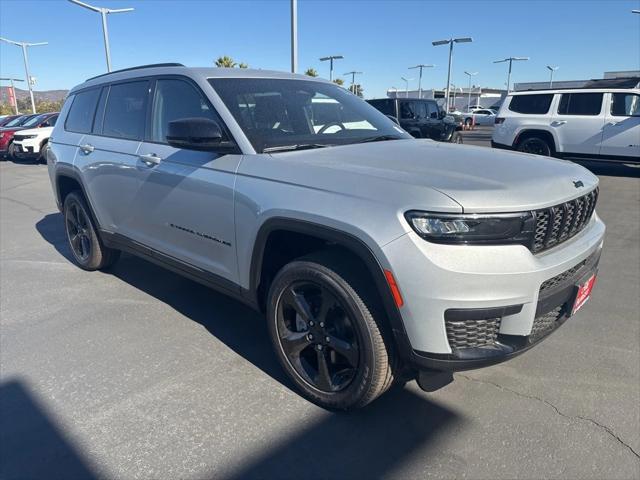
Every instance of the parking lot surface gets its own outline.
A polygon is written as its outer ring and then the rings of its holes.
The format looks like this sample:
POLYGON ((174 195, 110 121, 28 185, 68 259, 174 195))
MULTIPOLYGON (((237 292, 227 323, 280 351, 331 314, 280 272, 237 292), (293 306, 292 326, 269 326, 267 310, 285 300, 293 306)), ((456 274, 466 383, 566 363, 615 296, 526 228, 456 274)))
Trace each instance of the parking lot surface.
POLYGON ((365 409, 350 413, 334 413, 322 410, 300 397, 286 380, 272 352, 263 318, 235 301, 127 254, 110 272, 84 272, 72 264, 65 240, 61 215, 56 209, 44 165, 0 163, 0 334, 0 478, 191 478, 195 479, 302 478, 640 478, 640 170, 622 166, 588 165, 602 179, 598 211, 608 227, 595 295, 581 312, 540 345, 506 364, 458 374, 454 383, 435 393, 423 393, 413 382, 389 393, 365 409))

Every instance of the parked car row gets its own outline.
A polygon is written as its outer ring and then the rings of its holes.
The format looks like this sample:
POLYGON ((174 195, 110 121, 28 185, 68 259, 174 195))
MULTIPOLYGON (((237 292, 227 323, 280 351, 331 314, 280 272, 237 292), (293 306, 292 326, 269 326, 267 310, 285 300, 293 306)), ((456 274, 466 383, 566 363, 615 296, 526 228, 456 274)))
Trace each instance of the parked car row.
POLYGON ((46 154, 49 138, 58 117, 58 112, 51 112, 49 113, 8 116, 0 119, 0 159, 13 159, 17 158, 24 159, 35 159, 44 162, 46 159, 46 154))

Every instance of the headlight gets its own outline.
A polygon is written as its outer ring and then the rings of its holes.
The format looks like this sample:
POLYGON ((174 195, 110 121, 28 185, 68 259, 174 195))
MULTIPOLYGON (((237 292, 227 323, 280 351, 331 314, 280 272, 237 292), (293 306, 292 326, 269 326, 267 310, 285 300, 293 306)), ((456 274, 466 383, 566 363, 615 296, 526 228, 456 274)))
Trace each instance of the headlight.
POLYGON ((534 215, 530 212, 499 214, 445 214, 416 211, 409 211, 404 215, 416 233, 427 240, 438 243, 465 244, 518 244, 529 245, 532 241, 534 226, 534 215))
POLYGON ((25 135, 21 137, 23 138, 21 139, 32 139, 37 137, 37 135, 25 135))

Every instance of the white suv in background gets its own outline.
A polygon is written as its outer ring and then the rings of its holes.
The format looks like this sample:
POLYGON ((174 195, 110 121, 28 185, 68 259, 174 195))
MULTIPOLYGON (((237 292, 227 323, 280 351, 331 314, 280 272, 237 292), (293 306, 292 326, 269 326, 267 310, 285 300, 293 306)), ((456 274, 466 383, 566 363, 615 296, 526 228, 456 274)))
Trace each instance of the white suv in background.
POLYGON ((492 140, 492 147, 514 149, 525 152, 571 159, 590 159, 636 163, 640 163, 640 90, 638 86, 639 78, 592 81, 583 88, 577 89, 545 90, 514 92, 507 96, 498 114, 492 140))
POLYGON ((49 147, 48 143, 56 122, 58 115, 56 114, 49 119, 48 126, 44 126, 36 128, 21 130, 14 134, 12 155, 20 159, 36 159, 41 162, 46 163, 46 154, 49 147))

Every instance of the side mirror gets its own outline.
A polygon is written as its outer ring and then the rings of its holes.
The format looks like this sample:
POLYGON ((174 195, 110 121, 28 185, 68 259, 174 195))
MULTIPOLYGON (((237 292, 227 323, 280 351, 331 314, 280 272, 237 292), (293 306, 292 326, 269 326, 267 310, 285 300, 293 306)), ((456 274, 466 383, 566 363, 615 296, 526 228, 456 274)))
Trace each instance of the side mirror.
POLYGON ((447 115, 447 114, 444 110, 440 110, 439 113, 438 118, 440 119, 444 119, 447 115))
POLYGON ((173 147, 185 149, 205 151, 215 150, 221 144, 223 136, 222 130, 220 126, 216 121, 205 118, 185 118, 169 122, 167 136, 167 142, 173 147))
POLYGON ((394 116, 387 114, 386 116, 396 124, 399 125, 399 123, 398 119, 394 116))

